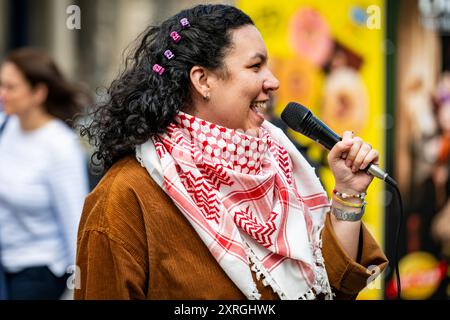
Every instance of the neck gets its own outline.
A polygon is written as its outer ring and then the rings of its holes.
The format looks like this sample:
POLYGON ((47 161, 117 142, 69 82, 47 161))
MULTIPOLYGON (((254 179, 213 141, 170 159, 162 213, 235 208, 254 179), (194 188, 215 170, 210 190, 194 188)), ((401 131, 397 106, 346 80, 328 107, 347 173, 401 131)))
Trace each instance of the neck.
POLYGON ((33 108, 32 110, 26 113, 19 115, 19 120, 22 131, 32 131, 38 129, 42 127, 55 118, 43 110, 45 108, 33 108))

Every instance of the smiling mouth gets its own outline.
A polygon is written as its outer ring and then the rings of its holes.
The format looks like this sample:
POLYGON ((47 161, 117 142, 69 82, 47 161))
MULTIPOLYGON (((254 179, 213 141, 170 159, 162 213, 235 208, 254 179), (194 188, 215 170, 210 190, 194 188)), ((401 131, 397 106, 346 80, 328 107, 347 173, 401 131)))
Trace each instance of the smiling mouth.
POLYGON ((250 106, 251 109, 256 113, 262 116, 264 116, 267 111, 267 107, 268 103, 267 101, 259 101, 257 102, 252 102, 250 106))

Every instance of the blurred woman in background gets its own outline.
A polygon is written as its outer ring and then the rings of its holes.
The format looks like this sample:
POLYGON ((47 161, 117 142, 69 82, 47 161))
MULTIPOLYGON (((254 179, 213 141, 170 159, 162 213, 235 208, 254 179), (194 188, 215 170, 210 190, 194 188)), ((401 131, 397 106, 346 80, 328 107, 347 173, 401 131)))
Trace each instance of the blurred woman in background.
POLYGON ((8 299, 57 299, 65 292, 68 268, 75 263, 76 235, 84 198, 88 192, 87 170, 85 157, 76 135, 71 128, 73 116, 80 111, 84 102, 82 98, 87 96, 78 88, 66 81, 53 61, 45 52, 36 49, 24 48, 13 52, 5 59, 0 70, 0 95, 3 105, 3 111, 9 119, 0 137, 0 260, 5 271, 5 282, 8 299))

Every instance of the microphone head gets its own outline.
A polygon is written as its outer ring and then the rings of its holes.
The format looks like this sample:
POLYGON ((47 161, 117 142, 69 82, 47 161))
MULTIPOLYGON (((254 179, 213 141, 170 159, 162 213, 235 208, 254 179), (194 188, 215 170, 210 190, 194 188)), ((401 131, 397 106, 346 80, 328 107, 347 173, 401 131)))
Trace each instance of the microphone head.
POLYGON ((283 111, 281 115, 281 119, 292 129, 305 135, 304 129, 308 127, 306 124, 313 115, 311 111, 307 108, 299 103, 293 102, 289 102, 283 111))
POLYGON ((325 124, 313 115, 313 113, 307 108, 295 102, 289 102, 281 114, 281 119, 292 129, 321 144, 328 149, 330 149, 342 138, 335 133, 325 124))

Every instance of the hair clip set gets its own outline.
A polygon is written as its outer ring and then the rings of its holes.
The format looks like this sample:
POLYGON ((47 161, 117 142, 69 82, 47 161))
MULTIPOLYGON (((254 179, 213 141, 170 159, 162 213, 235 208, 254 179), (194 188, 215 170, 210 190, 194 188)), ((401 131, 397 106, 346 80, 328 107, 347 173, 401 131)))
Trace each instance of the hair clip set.
MULTIPOLYGON (((157 74, 161 75, 165 72, 165 68, 158 64, 154 64, 152 68, 153 72, 157 73, 157 74)), ((170 36, 175 43, 178 43, 182 38, 180 34, 176 31, 171 31, 170 36)), ((187 18, 182 18, 180 21, 183 30, 190 27, 190 24, 187 18)), ((175 56, 172 51, 168 49, 164 52, 164 56, 169 60, 173 59, 175 56)))

